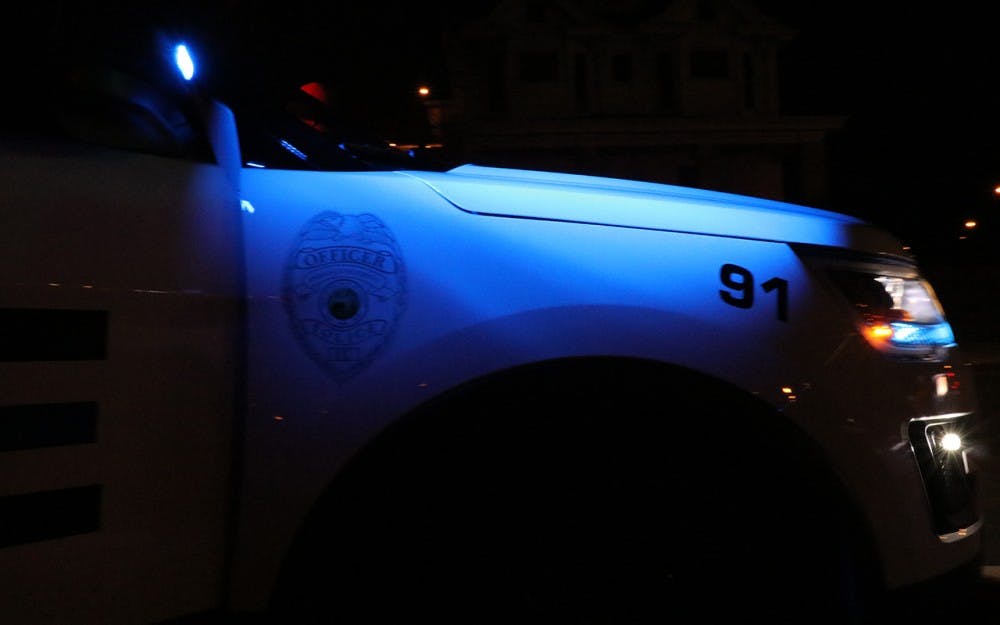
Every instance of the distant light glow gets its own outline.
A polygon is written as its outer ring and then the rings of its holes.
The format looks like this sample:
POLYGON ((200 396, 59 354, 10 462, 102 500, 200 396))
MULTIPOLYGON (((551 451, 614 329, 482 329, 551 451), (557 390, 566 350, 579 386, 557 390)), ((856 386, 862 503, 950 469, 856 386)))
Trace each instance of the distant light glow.
POLYGON ((978 223, 974 220, 967 220, 964 224, 965 228, 970 229, 977 227, 978 223))
POLYGON ((940 440, 940 444, 943 449, 947 451, 958 451, 962 446, 962 442, 961 437, 957 434, 952 432, 944 435, 940 440))
POLYGON ((241 199, 240 203, 241 207, 241 210, 249 214, 255 213, 255 208, 249 200, 241 199))
POLYGON ((185 44, 178 44, 175 49, 175 62, 184 80, 189 81, 193 78, 195 71, 195 67, 193 59, 188 49, 185 44))
POLYGON ((786 386, 781 388, 781 392, 785 394, 789 394, 793 393, 793 389, 790 387, 786 386))
POLYGON ((430 95, 430 88, 427 86, 423 86, 423 85, 419 87, 417 91, 419 95, 426 97, 430 95))
POLYGON ((994 193, 998 195, 1000 195, 1000 185, 999 185, 994 188, 994 193))

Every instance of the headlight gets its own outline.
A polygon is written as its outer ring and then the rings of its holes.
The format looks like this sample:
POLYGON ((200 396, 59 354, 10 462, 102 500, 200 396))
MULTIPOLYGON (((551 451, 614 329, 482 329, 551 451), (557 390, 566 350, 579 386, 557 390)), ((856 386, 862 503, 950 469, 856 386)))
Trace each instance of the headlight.
POLYGON ((818 265, 853 307, 857 314, 856 320, 859 331, 873 347, 891 357, 935 361, 945 359, 948 348, 956 346, 953 331, 931 286, 920 275, 915 263, 910 259, 892 256, 870 257, 844 254, 833 249, 798 245, 796 249, 810 265, 818 265))

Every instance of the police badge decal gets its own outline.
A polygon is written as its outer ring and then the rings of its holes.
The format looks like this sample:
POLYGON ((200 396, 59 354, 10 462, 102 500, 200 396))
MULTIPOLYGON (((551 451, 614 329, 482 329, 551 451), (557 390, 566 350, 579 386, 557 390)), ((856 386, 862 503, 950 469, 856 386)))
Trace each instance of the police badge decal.
POLYGON ((345 215, 329 211, 315 215, 301 230, 284 272, 284 299, 294 335, 307 354, 337 381, 346 381, 368 366, 390 338, 406 302, 406 272, 399 246, 385 224, 373 214, 345 215))

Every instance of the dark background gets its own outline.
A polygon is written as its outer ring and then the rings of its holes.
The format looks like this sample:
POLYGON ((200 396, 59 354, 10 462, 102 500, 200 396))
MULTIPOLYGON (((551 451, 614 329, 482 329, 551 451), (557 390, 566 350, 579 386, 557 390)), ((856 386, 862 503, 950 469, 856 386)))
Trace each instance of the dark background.
MULTIPOLYGON (((992 189, 1000 183, 998 62, 994 23, 986 2, 945 5, 848 1, 816 3, 785 0, 758 0, 758 10, 799 32, 779 57, 781 107, 784 114, 828 114, 844 116, 847 124, 828 139, 831 190, 825 208, 861 216, 883 225, 929 253, 945 246, 950 254, 967 218, 980 223, 974 238, 986 239, 1000 224, 994 217, 1000 203, 992 189)), ((254 98, 280 84, 299 84, 320 77, 345 87, 342 96, 370 114, 392 114, 390 103, 423 81, 436 85, 438 95, 448 95, 439 34, 451 24, 485 13, 496 3, 489 0, 440 0, 432 2, 270 3, 229 2, 217 4, 203 25, 207 45, 226 73, 211 76, 222 91, 234 99, 254 98)), ((642 3, 654 11, 667 3, 663 0, 642 3)))
POLYGON ((847 127, 830 139, 832 197, 831 208, 870 216, 905 234, 947 236, 967 218, 975 218, 985 227, 996 227, 992 217, 999 205, 993 190, 1000 181, 997 68, 998 57, 993 24, 984 4, 874 3, 851 2, 821 3, 772 2, 761 0, 760 9, 799 29, 799 37, 786 48, 781 58, 781 96, 785 113, 829 113, 847 115, 847 127))

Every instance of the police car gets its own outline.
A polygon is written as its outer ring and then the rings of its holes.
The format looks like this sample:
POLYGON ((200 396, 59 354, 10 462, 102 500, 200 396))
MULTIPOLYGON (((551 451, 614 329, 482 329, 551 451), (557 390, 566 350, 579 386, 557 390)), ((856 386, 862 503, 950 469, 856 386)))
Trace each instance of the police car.
POLYGON ((154 80, 108 66, 79 66, 60 76, 57 107, 28 106, 0 144, 0 216, 6 243, 0 249, 0 409, 6 442, 0 455, 0 621, 20 623, 155 622, 208 610, 275 615, 277 622, 632 622, 777 617, 860 619, 901 606, 893 598, 977 567, 982 523, 974 481, 977 419, 972 382, 940 303, 899 239, 854 217, 763 199, 636 181, 466 165, 445 167, 371 139, 339 134, 318 101, 302 100, 292 116, 246 119, 197 90, 197 51, 172 43, 156 60, 171 72, 154 80))

